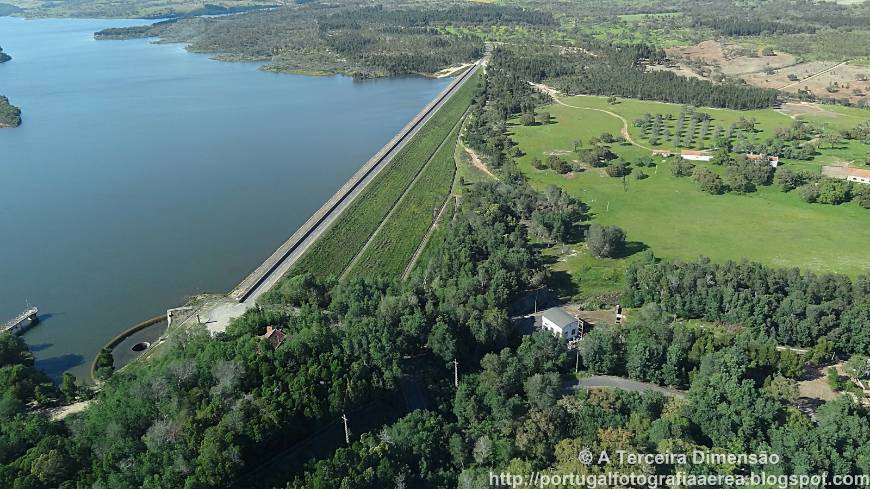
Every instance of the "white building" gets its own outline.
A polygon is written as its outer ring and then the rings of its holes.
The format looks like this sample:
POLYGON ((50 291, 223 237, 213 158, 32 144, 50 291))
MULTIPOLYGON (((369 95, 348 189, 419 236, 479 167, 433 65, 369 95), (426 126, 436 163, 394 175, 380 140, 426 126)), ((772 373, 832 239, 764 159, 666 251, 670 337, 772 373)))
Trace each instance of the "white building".
POLYGON ((870 170, 851 168, 847 169, 847 174, 846 178, 848 181, 865 184, 870 184, 870 170))
POLYGON ((543 312, 541 325, 543 329, 548 331, 567 340, 574 340, 580 333, 580 329, 581 321, 561 308, 559 307, 553 307, 543 312))
POLYGON ((712 161, 712 155, 709 155, 706 151, 686 150, 682 150, 681 155, 682 159, 686 160, 699 161, 712 161))
POLYGON ((778 167, 779 161, 779 157, 775 156, 771 156, 763 154, 747 153, 745 155, 746 159, 750 161, 761 162, 767 162, 770 166, 775 168, 778 167))

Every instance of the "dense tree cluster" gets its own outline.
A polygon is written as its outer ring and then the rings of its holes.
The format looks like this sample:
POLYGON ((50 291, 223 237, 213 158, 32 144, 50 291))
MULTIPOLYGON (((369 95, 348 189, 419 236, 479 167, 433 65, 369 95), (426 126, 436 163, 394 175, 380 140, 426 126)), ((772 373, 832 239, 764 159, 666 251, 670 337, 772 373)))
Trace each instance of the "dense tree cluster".
POLYGON ((627 271, 627 288, 625 294, 627 302, 636 306, 646 303, 657 303, 666 311, 684 318, 697 318, 730 324, 740 324, 759 332, 767 334, 781 344, 811 346, 823 339, 831 340, 839 352, 867 354, 870 350, 870 330, 866 327, 870 318, 870 278, 861 275, 855 282, 844 276, 802 273, 797 269, 772 269, 756 263, 734 263, 715 264, 704 259, 691 263, 665 261, 631 265, 627 271))
POLYGON ((59 390, 46 375, 34 368, 33 355, 20 337, 0 332, 0 487, 57 487, 74 473, 74 464, 70 462, 74 456, 73 445, 68 441, 66 428, 49 421, 44 413, 35 411, 34 408, 43 409, 63 401, 71 401, 76 394, 74 384, 69 373, 64 378, 64 391, 59 390))
POLYGON ((552 83, 558 88, 571 94, 615 95, 621 97, 663 101, 674 103, 735 109, 749 109, 770 107, 778 101, 778 91, 731 83, 715 84, 702 80, 683 77, 668 71, 650 71, 640 68, 609 63, 596 59, 575 73, 555 80, 552 83))
POLYGON ((714 334, 660 322, 620 331, 608 328, 592 332, 601 349, 617 353, 615 359, 640 378, 669 374, 690 385, 686 396, 667 398, 655 392, 642 393, 597 389, 564 392, 556 376, 563 354, 545 344, 540 334, 526 339, 516 351, 507 350, 484 357, 480 372, 464 377, 453 400, 441 413, 417 412, 318 463, 288 488, 317 487, 343 487, 376 488, 397 486, 492 488, 491 474, 498 472, 591 475, 617 470, 621 473, 692 474, 735 474, 752 469, 778 475, 819 473, 862 474, 868 469, 860 454, 870 439, 867 409, 843 396, 817 409, 814 423, 790 405, 796 384, 780 372, 798 364, 792 352, 778 353, 773 343, 744 333, 717 340, 714 334), (636 453, 775 453, 782 458, 778 463, 728 465, 714 462, 662 464, 620 462, 611 458, 610 463, 582 463, 577 456, 583 449, 613 454, 620 450, 636 453), (524 348, 535 343, 536 358, 530 358, 524 348), (838 447, 837 455, 819 456, 834 447, 838 447), (691 366, 690 374, 673 366, 691 366))
POLYGON ((649 303, 636 313, 639 317, 631 321, 631 326, 627 328, 606 326, 597 327, 584 338, 580 348, 583 364, 593 372, 602 374, 623 375, 636 380, 677 387, 688 387, 692 376, 696 374, 705 356, 732 348, 747 359, 747 375, 761 384, 778 376, 794 380, 804 375, 807 362, 818 364, 827 359, 821 357, 830 352, 824 345, 808 355, 802 356, 787 350, 778 350, 775 342, 764 335, 749 330, 737 331, 714 331, 708 328, 693 327, 681 322, 672 322, 670 317, 655 303, 649 303))

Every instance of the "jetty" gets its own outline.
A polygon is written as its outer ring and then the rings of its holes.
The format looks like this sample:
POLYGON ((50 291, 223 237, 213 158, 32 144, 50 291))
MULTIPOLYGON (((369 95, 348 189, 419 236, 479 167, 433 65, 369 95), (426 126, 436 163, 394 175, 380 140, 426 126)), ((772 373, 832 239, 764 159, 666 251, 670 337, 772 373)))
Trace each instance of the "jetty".
POLYGON ((0 328, 0 332, 6 332, 14 334, 20 334, 38 322, 38 309, 35 305, 27 309, 11 320, 7 322, 0 328))

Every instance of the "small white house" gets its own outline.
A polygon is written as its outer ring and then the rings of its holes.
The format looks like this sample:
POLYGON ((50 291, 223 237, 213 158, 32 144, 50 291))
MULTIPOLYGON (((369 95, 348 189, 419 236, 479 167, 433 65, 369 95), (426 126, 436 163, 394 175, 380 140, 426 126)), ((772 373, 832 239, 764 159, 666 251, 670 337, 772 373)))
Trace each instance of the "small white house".
POLYGON ((686 150, 682 150, 681 155, 682 159, 686 160, 697 161, 712 161, 712 155, 709 155, 706 151, 686 150))
POLYGON ((580 329, 581 321, 577 318, 570 314, 560 307, 553 307, 543 312, 542 319, 542 328, 550 332, 567 340, 574 340, 580 333, 580 329))
POLYGON ((778 167, 779 161, 779 157, 762 154, 746 153, 745 156, 747 160, 761 163, 762 162, 767 162, 768 165, 775 168, 778 167))
POLYGON ((848 168, 846 180, 853 182, 865 184, 870 184, 870 170, 866 170, 853 168, 848 168))

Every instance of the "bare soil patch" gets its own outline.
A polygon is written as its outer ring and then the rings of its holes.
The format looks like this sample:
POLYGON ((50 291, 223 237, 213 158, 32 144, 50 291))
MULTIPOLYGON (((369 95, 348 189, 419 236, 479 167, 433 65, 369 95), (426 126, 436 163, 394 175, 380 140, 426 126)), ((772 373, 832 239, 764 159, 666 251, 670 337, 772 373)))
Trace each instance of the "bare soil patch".
POLYGON ((691 46, 669 48, 665 50, 672 62, 666 66, 651 66, 650 70, 665 70, 689 77, 718 80, 722 75, 741 78, 753 85, 765 88, 780 89, 795 93, 801 90, 807 90, 818 97, 831 97, 849 100, 855 104, 870 97, 870 68, 838 61, 816 61, 799 63, 796 56, 783 52, 776 52, 772 55, 763 55, 760 50, 713 40, 707 40, 691 46))
POLYGON ((86 400, 53 409, 49 413, 51 421, 58 421, 63 419, 70 415, 83 411, 92 401, 90 400, 86 400))
POLYGON ((800 90, 807 90, 818 97, 832 97, 840 99, 849 99, 852 103, 857 103, 867 98, 870 93, 870 68, 849 64, 842 64, 835 62, 809 62, 776 70, 772 75, 761 73, 750 74, 743 77, 747 82, 760 87, 780 89, 794 93, 800 90))
POLYGON ((496 178, 486 165, 472 149, 466 148, 467 153, 473 166, 477 169, 491 177, 496 178))
MULTIPOLYGON (((665 51, 673 60, 699 61, 716 71, 728 76, 737 76, 752 73, 761 72, 769 67, 775 69, 797 64, 797 56, 780 52, 767 56, 761 54, 760 50, 752 50, 733 44, 727 44, 713 40, 707 40, 692 46, 670 48, 665 51)), ((685 63, 679 63, 681 69, 688 69, 685 63)))
POLYGON ((808 372, 807 380, 798 381, 799 396, 803 398, 817 399, 827 401, 834 399, 837 395, 829 385, 825 373, 822 369, 814 368, 808 372))

